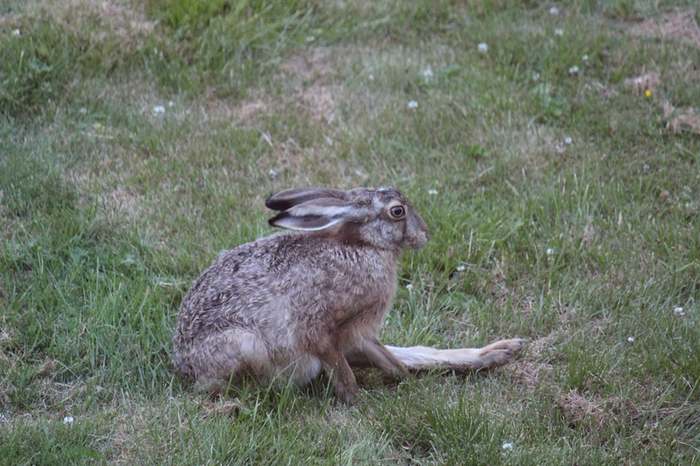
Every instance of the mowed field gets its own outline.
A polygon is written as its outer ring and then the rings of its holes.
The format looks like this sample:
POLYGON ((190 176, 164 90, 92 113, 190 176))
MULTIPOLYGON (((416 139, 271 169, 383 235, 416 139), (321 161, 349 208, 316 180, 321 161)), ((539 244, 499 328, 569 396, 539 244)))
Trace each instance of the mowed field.
POLYGON ((472 1, 156 0, 4 0, 0 5, 0 464, 534 464, 700 464, 700 8, 695 0, 476 0, 472 1), (341 187, 393 185, 407 193, 433 234, 426 248, 403 256, 398 294, 381 338, 387 344, 465 347, 519 335, 530 344, 512 364, 487 372, 463 375, 428 374, 387 385, 375 371, 358 372, 362 390, 354 406, 337 404, 324 378, 304 389, 243 383, 222 399, 210 400, 172 374, 170 340, 180 302, 192 281, 221 251, 270 233, 263 201, 267 195, 286 188, 316 185, 341 187))

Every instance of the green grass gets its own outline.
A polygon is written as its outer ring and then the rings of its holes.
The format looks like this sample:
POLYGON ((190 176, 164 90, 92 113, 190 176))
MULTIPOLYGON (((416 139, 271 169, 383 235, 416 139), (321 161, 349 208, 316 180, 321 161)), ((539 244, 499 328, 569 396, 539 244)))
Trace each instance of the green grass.
POLYGON ((0 464, 113 463, 138 464, 338 463, 499 464, 700 464, 700 137, 691 131, 672 133, 661 109, 665 100, 683 112, 698 105, 700 48, 679 39, 632 35, 632 27, 678 8, 699 10, 692 0, 558 1, 559 15, 549 14, 550 4, 533 1, 419 2, 212 1, 172 0, 83 2, 9 2, 0 8, 0 464), (388 343, 463 347, 518 335, 531 341, 521 358, 500 370, 464 376, 432 374, 386 386, 375 372, 358 373, 363 389, 354 407, 337 406, 324 379, 303 390, 245 385, 213 404, 174 376, 170 363, 170 339, 180 301, 193 279, 223 250, 269 233, 263 201, 269 193, 292 186, 327 185, 343 187, 389 184, 402 188, 423 215, 433 234, 427 248, 403 257, 398 296, 381 338, 388 343), (654 71, 661 77, 651 97, 642 97, 624 79, 654 71), (478 53, 481 41, 489 44, 488 54, 478 53))

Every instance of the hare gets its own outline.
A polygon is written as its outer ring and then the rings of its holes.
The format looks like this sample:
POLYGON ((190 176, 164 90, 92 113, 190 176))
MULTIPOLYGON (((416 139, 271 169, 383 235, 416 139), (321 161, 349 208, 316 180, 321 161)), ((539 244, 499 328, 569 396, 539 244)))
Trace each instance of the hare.
POLYGON ((335 189, 308 188, 286 190, 268 197, 266 207, 279 212, 269 220, 270 225, 295 231, 266 237, 224 252, 194 283, 182 302, 173 339, 175 368, 184 376, 195 381, 200 388, 216 394, 230 378, 247 374, 259 379, 270 380, 283 375, 299 385, 312 381, 322 371, 328 372, 336 397, 349 403, 359 391, 351 366, 373 366, 393 377, 402 377, 410 371, 437 369, 467 370, 488 368, 506 363, 522 348, 523 341, 519 339, 501 340, 485 347, 448 350, 419 347, 402 348, 382 345, 378 340, 378 334, 396 292, 398 258, 405 248, 421 248, 429 240, 426 224, 403 195, 393 188, 339 190, 335 189))

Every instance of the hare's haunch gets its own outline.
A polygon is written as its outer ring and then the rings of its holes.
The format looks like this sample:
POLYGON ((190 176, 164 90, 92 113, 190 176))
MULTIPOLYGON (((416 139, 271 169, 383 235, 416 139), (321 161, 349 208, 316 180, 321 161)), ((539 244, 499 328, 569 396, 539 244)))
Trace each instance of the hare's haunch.
POLYGON ((402 250, 422 247, 428 239, 427 226, 400 191, 391 188, 342 190, 309 188, 287 190, 271 196, 266 202, 267 207, 279 212, 270 221, 271 225, 296 231, 292 233, 272 235, 225 252, 197 279, 183 300, 174 337, 174 363, 179 372, 207 390, 216 391, 233 376, 245 374, 268 380, 281 376, 289 377, 296 383, 304 385, 325 369, 331 377, 336 395, 343 401, 351 401, 358 389, 351 366, 375 366, 391 376, 400 377, 409 370, 449 369, 460 370, 487 368, 505 363, 522 347, 522 340, 503 340, 479 349, 444 350, 422 347, 401 348, 381 345, 377 336, 396 291, 397 263, 402 250))

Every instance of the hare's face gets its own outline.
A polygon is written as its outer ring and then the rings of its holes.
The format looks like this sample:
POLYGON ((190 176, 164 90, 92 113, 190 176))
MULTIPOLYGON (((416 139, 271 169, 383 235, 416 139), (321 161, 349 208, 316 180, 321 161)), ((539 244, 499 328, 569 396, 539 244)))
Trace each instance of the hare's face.
POLYGON ((399 250, 405 248, 419 249, 428 241, 427 226, 408 201, 398 190, 391 188, 358 188, 347 191, 317 188, 285 190, 272 196, 265 203, 270 208, 281 212, 269 221, 271 225, 295 230, 321 232, 345 242, 371 245, 382 249, 399 250))
POLYGON ((364 242, 386 249, 400 249, 409 248, 418 249, 424 246, 428 239, 428 232, 426 224, 408 201, 398 190, 391 188, 381 188, 374 190, 354 190, 349 193, 356 195, 355 204, 359 206, 367 205, 369 213, 363 222, 357 225, 360 239, 364 242))

